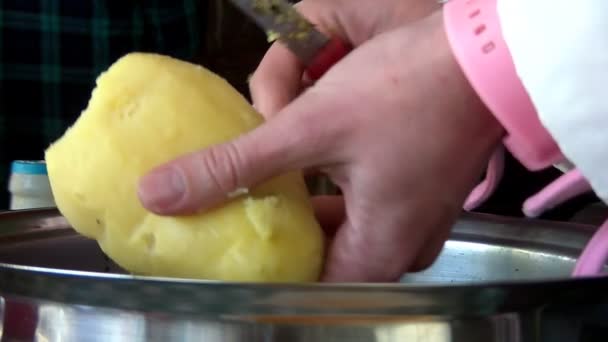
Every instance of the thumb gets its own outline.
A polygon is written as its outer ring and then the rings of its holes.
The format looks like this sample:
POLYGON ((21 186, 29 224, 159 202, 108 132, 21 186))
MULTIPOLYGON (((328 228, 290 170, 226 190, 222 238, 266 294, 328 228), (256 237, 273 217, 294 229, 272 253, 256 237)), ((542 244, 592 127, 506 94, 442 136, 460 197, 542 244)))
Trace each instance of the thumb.
POLYGON ((237 190, 255 185, 274 176, 290 171, 321 164, 326 162, 330 152, 332 132, 327 132, 330 125, 317 125, 318 120, 311 120, 311 116, 323 111, 323 103, 312 96, 302 96, 283 111, 255 129, 231 141, 182 156, 151 171, 140 180, 138 194, 141 202, 147 209, 160 215, 187 214, 209 208, 229 199, 231 193, 237 190))

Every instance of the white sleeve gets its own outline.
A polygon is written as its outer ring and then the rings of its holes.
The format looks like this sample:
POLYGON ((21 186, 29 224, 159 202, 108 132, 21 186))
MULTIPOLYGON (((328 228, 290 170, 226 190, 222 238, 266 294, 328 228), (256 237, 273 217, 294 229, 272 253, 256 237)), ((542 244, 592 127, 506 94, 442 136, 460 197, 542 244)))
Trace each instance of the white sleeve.
POLYGON ((531 98, 542 123, 553 137, 564 154, 581 172, 589 181, 594 190, 603 201, 608 203, 608 0, 498 0, 498 13, 504 38, 510 50, 518 75, 531 98))

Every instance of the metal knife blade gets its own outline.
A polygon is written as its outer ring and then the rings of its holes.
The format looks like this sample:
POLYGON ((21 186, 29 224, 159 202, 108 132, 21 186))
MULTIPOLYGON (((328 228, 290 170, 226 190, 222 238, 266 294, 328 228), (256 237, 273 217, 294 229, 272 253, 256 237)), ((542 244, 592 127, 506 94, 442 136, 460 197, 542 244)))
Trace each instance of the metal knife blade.
POLYGON ((288 47, 300 60, 305 65, 310 65, 316 57, 319 52, 332 40, 319 31, 306 19, 286 0, 231 0, 232 3, 261 27, 266 33, 270 40, 277 39, 288 47))

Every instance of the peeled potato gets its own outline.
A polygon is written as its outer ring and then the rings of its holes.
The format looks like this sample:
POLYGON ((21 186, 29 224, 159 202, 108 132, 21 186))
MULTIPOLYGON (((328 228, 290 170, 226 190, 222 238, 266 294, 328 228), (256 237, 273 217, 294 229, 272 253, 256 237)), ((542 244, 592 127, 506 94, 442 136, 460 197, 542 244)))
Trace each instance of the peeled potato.
POLYGON ((262 118, 235 89, 222 79, 204 68, 160 55, 135 53, 124 56, 99 77, 87 108, 72 127, 46 151, 46 161, 52 190, 59 210, 79 233, 97 240, 104 252, 123 268, 135 274, 154 276, 209 279, 231 281, 269 281, 304 282, 317 280, 322 266, 323 248, 323 234, 313 214, 305 184, 300 173, 284 174, 256 187, 212 210, 191 216, 163 217, 151 213, 143 208, 138 199, 136 189, 140 177, 155 167, 178 156, 226 141, 254 128, 262 122, 262 118))

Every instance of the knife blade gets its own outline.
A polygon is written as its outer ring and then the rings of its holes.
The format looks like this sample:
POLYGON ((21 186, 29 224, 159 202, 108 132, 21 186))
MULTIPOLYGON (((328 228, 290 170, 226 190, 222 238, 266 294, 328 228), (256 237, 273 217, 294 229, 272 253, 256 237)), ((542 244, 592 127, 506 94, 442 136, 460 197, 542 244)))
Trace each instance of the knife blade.
POLYGON ((285 45, 306 67, 306 73, 311 80, 317 80, 333 65, 345 56, 352 48, 336 37, 329 37, 318 30, 305 18, 286 0, 230 0, 234 5, 266 32, 269 41, 277 40, 285 45))

